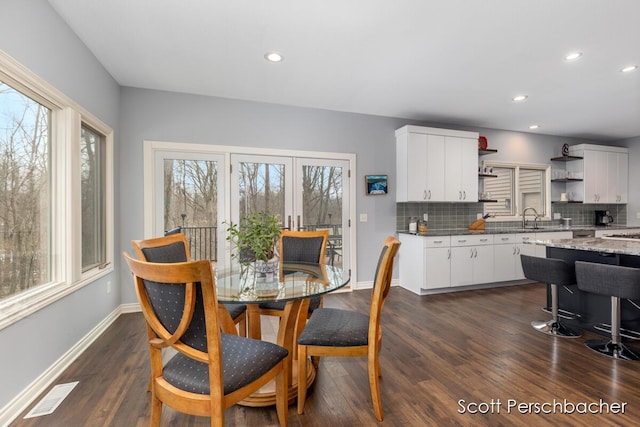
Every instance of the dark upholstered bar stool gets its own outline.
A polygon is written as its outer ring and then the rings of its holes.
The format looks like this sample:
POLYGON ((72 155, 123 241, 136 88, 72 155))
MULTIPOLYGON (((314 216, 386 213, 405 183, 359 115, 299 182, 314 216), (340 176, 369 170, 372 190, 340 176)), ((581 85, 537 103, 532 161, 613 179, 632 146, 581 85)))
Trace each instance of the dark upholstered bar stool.
POLYGON ((607 341, 595 340, 589 340, 584 343, 593 350, 611 357, 628 360, 640 360, 640 352, 622 344, 620 334, 620 299, 640 299, 640 269, 613 265, 576 261, 575 268, 578 288, 583 291, 611 297, 611 340, 607 341))
POLYGON ((575 275, 572 268, 564 261, 557 259, 536 257, 525 255, 521 255, 521 262, 525 277, 531 280, 546 283, 550 286, 551 293, 552 319, 548 321, 532 321, 531 324, 534 329, 549 335, 567 338, 577 338, 581 336, 581 333, 565 326, 559 321, 558 310, 558 286, 576 285, 575 275))

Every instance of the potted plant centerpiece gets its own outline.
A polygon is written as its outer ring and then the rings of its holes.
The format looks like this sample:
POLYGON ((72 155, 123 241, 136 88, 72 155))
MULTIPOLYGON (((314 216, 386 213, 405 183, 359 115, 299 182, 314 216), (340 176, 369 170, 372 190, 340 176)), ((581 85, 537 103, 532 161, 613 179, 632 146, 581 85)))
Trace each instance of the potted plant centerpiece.
POLYGON ((234 247, 232 250, 232 257, 237 259, 243 269, 252 264, 255 265, 256 273, 267 273, 277 270, 277 260, 273 260, 276 241, 280 234, 280 224, 276 216, 264 211, 260 211, 244 216, 241 220, 239 224, 230 224, 227 229, 228 235, 226 239, 231 242, 234 247))

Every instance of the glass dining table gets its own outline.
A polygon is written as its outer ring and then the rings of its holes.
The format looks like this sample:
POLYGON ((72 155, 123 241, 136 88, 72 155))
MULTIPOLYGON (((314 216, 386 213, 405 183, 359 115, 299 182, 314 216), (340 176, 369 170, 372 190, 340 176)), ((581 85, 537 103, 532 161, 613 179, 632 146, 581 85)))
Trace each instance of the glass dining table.
MULTIPOLYGON (((347 285, 350 280, 350 271, 327 264, 301 263, 279 263, 278 269, 272 273, 260 273, 250 266, 238 266, 231 268, 215 268, 216 289, 218 302, 226 304, 247 304, 247 334, 250 338, 262 339, 259 304, 267 302, 285 302, 285 309, 277 330, 276 343, 286 348, 293 357, 289 357, 288 367, 290 374, 289 400, 292 401, 297 395, 297 374, 293 360, 296 354, 296 330, 302 330, 306 321, 310 298, 335 291, 347 285)), ((247 406, 267 406, 275 404, 275 383, 270 383, 239 404, 247 406)), ((309 361, 307 386, 314 382, 315 370, 309 361)), ((230 329, 234 326, 229 315, 223 323, 230 329)))

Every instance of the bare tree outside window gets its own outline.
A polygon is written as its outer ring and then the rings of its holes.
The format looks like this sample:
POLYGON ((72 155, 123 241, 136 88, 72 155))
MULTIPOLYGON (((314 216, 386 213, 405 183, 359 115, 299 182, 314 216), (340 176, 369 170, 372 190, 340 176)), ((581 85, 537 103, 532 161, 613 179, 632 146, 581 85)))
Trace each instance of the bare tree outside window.
POLYGON ((50 256, 51 220, 50 147, 50 132, 51 110, 0 81, 0 298, 4 298, 51 281, 50 256))

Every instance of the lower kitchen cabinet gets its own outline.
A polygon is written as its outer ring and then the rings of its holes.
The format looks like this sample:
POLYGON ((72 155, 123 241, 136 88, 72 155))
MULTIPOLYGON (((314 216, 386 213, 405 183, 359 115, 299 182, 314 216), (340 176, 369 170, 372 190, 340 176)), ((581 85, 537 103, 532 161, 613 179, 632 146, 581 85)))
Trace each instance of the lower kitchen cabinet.
POLYGON ((399 256, 400 285, 416 294, 428 294, 435 290, 444 290, 455 287, 514 281, 525 279, 522 269, 520 258, 522 254, 545 257, 546 246, 524 243, 529 240, 572 238, 571 231, 556 232, 438 236, 424 236, 405 234, 399 236, 402 246, 399 256))
POLYGON ((428 237, 406 234, 400 234, 399 238, 403 249, 399 254, 399 264, 400 278, 402 286, 416 293, 421 294, 423 290, 445 288, 450 287, 450 258, 451 252, 449 236, 435 237, 428 237))
POLYGON ((493 248, 494 235, 471 235, 451 236, 451 286, 462 286, 474 284, 489 283, 494 281, 494 270, 493 261, 494 257, 493 248))

